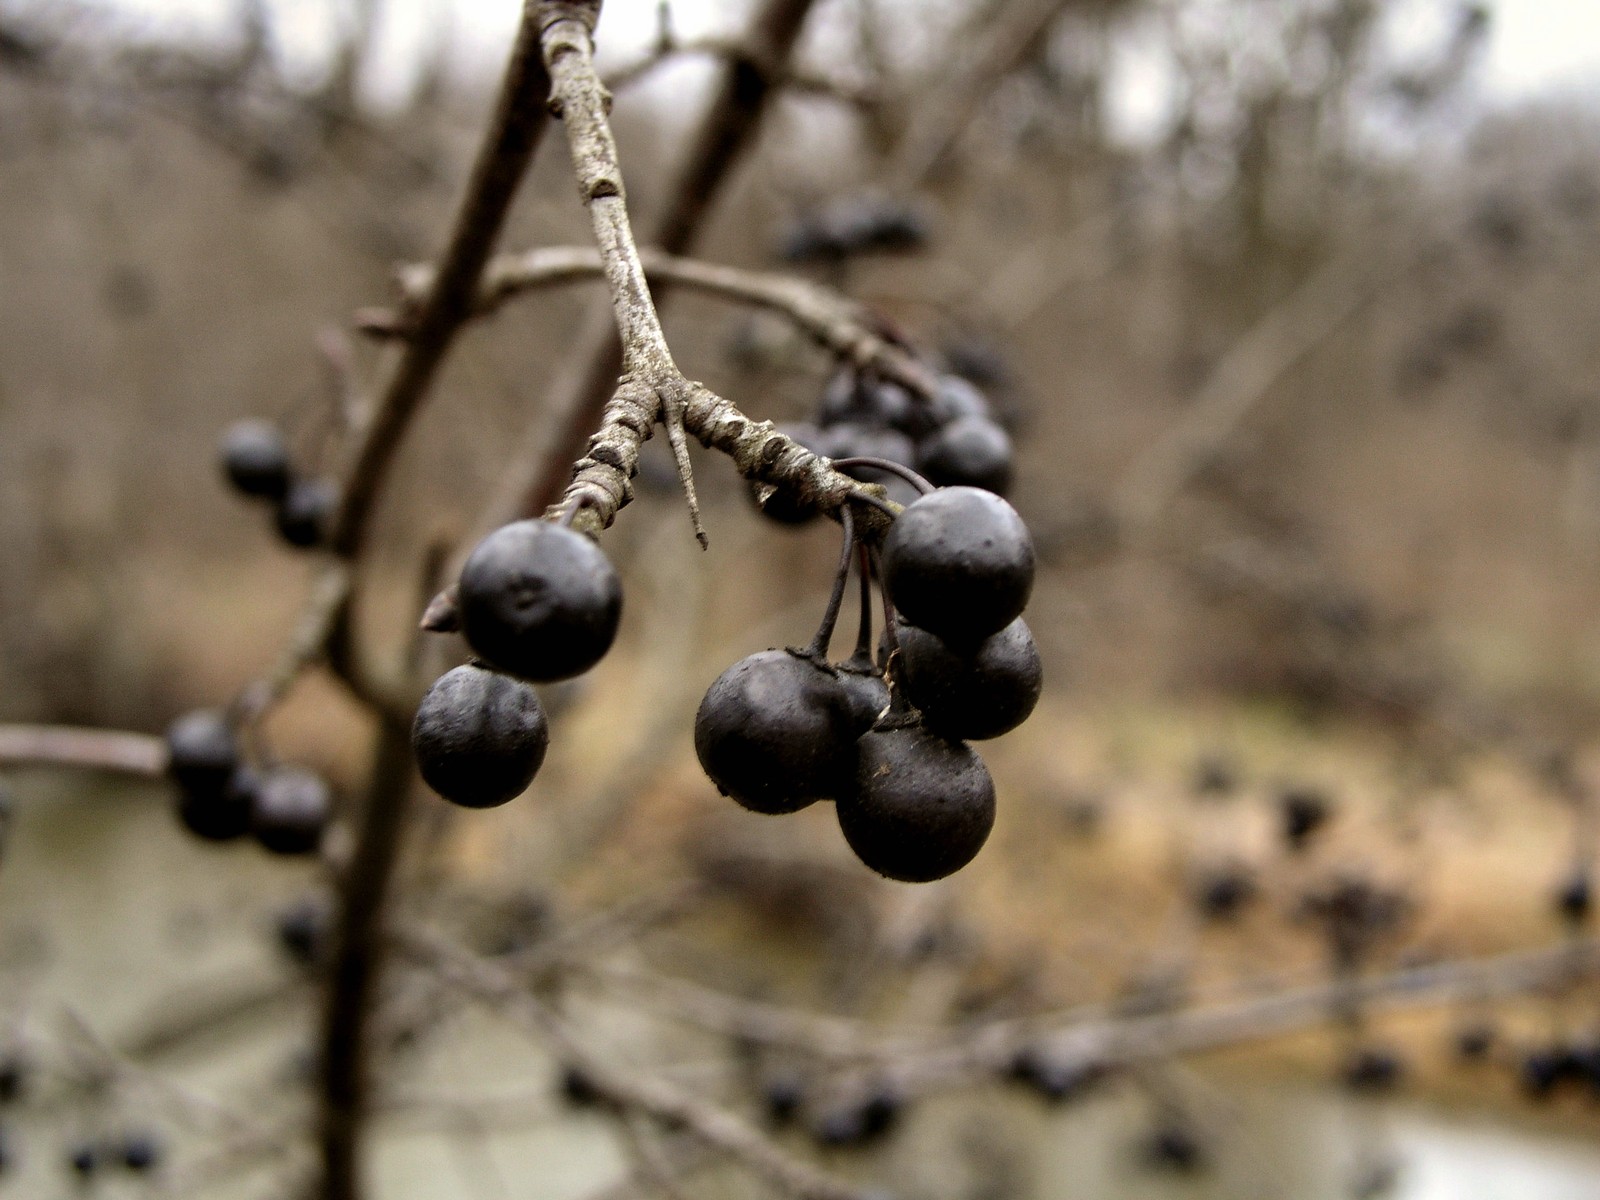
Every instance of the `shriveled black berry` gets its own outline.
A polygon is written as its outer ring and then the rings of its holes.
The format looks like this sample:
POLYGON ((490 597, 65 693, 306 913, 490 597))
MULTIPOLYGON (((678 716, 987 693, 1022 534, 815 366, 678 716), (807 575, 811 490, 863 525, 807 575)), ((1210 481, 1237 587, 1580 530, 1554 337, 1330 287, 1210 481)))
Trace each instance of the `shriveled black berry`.
POLYGON ((321 544, 327 532, 327 527, 338 500, 337 490, 330 480, 314 478, 292 478, 276 509, 276 528, 285 542, 296 548, 309 548, 321 544))
POLYGON ((923 442, 918 451, 917 466, 920 473, 937 486, 971 486, 1003 495, 1008 492, 1013 478, 1015 452, 1010 436, 995 421, 979 416, 964 416, 949 422, 923 442))
POLYGON ((893 603, 907 621, 952 642, 971 644, 1003 629, 1020 615, 1032 590, 1035 562, 1032 540, 1018 513, 1002 498, 975 487, 942 488, 918 499, 897 517, 883 541, 882 563, 884 584, 893 603))
POLYGON ((181 821, 189 831, 206 840, 220 842, 234 840, 249 832, 259 774, 250 764, 240 763, 230 774, 220 794, 203 791, 180 790, 178 812, 181 821))
POLYGON ((866 866, 889 878, 907 882, 925 882, 948 876, 971 861, 987 839, 995 817, 994 785, 980 757, 966 745, 943 737, 919 725, 871 731, 858 741, 855 785, 838 797, 837 815, 847 843, 866 866))
POLYGON ((902 679, 907 698, 921 711, 928 727, 955 739, 979 740, 995 737, 1019 726, 1033 711, 1042 690, 1042 663, 1032 635, 1020 617, 996 633, 972 645, 950 645, 936 635, 918 627, 902 624, 898 632, 901 655, 902 679))
POLYGON ((312 854, 318 849, 332 810, 332 792, 327 782, 314 773, 301 768, 285 766, 263 772, 251 817, 251 828, 257 842, 270 852, 282 855, 312 854))
POLYGON ((1592 884, 1588 870, 1580 866, 1559 887, 1554 898, 1555 907, 1562 918, 1570 924, 1577 925, 1586 921, 1592 908, 1592 884))
POLYGON ((541 519, 509 523, 485 537, 473 551, 460 574, 458 603, 462 633, 475 652, 493 666, 525 679, 547 682, 570 678, 591 669, 611 646, 620 618, 622 597, 620 579, 605 553, 586 535, 541 519))
POLYGON ((293 962, 303 966, 314 966, 322 960, 328 948, 330 912, 328 903, 320 896, 307 896, 297 900, 278 913, 275 923, 275 932, 278 945, 293 962))
POLYGON ((719 790, 752 811, 771 814, 794 812, 817 800, 834 797, 853 772, 855 739, 862 730, 845 688, 833 671, 788 650, 768 650, 749 656, 727 669, 705 693, 695 719, 695 747, 702 767, 719 790))
POLYGON ((445 799, 473 809, 502 805, 526 790, 544 760, 548 744, 548 721, 535 691, 529 684, 472 663, 451 669, 434 683, 420 705, 412 727, 412 745, 424 780, 445 799))
POLYGON ((162 1154, 162 1145, 157 1135, 149 1131, 131 1131, 123 1136, 117 1152, 125 1169, 138 1173, 149 1171, 159 1164, 162 1154))
POLYGON ((1316 789, 1301 787, 1290 787, 1279 794, 1279 807, 1282 831, 1285 842, 1291 851, 1299 852, 1307 846, 1311 840, 1325 825, 1332 815, 1332 805, 1326 795, 1316 789))
POLYGON ((226 430, 221 443, 223 472, 234 488, 245 496, 277 501, 283 498, 290 485, 290 457, 288 447, 281 430, 270 422, 257 419, 239 421, 226 430))
POLYGON ((1404 1073, 1404 1063, 1395 1052, 1386 1049, 1366 1047, 1354 1051, 1341 1068, 1341 1078, 1345 1087, 1352 1091, 1370 1093, 1390 1091, 1399 1084, 1404 1073))

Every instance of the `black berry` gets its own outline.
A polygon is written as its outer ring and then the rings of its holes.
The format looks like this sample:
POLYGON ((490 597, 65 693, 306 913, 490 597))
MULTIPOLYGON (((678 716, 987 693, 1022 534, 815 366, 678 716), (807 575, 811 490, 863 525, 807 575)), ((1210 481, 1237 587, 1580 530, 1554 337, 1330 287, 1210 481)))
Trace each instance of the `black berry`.
POLYGON ((290 855, 310 854, 318 849, 332 809, 332 792, 326 781, 312 772, 296 767, 278 767, 262 774, 251 816, 251 829, 258 843, 273 854, 290 855))
POLYGON ((276 509, 276 528, 285 542, 297 548, 311 548, 322 542, 338 499, 337 490, 329 480, 318 478, 296 478, 291 480, 276 509))
POLYGON ((1157 1129, 1151 1134, 1144 1147, 1143 1156, 1150 1168, 1182 1174, 1194 1174, 1208 1165, 1204 1148, 1195 1134, 1182 1125, 1170 1124, 1157 1129))
POLYGON ((1323 793, 1310 788, 1292 787, 1284 790, 1279 797, 1281 826, 1285 842, 1291 851, 1298 852, 1304 850, 1316 833, 1322 829, 1332 815, 1332 805, 1323 793))
POLYGON ((1496 1034, 1493 1026, 1483 1022, 1474 1022, 1456 1031, 1454 1038, 1454 1048, 1456 1056, 1464 1062, 1479 1062, 1486 1058, 1494 1045, 1496 1034))
POLYGON ((178 815, 185 826, 197 835, 208 840, 226 840, 244 833, 247 823, 230 785, 240 767, 238 741, 226 716, 221 710, 206 709, 193 711, 177 718, 167 729, 165 738, 168 755, 167 774, 178 787, 178 815))
POLYGON ((718 789, 752 811, 773 814, 796 811, 817 800, 834 797, 853 771, 855 739, 865 728, 835 672, 789 650, 769 650, 749 656, 726 670, 705 693, 695 719, 695 746, 701 765, 718 789))
POLYGON ((180 791, 178 808, 179 818, 189 831, 206 840, 221 842, 239 838, 248 832, 259 775, 249 764, 240 763, 231 773, 221 793, 180 791))
POLYGON ((1370 1093, 1391 1091, 1400 1082, 1404 1072, 1404 1064, 1397 1054, 1389 1050, 1374 1048, 1363 1048, 1353 1052, 1341 1070, 1341 1077, 1345 1087, 1352 1091, 1370 1093))
POLYGON ((1592 885, 1587 869, 1579 867, 1558 887, 1554 900, 1558 912, 1565 921, 1573 925, 1583 924, 1592 909, 1592 885))
POLYGON ((955 374, 941 376, 930 407, 935 423, 942 425, 966 417, 976 417, 993 420, 993 410, 986 396, 973 381, 955 374))
POLYGON ((98 1148, 92 1142, 80 1142, 69 1148, 67 1160, 69 1168, 81 1179, 86 1179, 95 1173, 101 1163, 98 1148))
POLYGON ((470 808, 489 808, 508 802, 527 788, 543 762, 548 744, 548 722, 536 692, 526 683, 472 663, 450 670, 433 684, 419 707, 412 729, 412 745, 424 780, 445 799, 470 808))
POLYGON ((890 695, 888 687, 880 671, 864 656, 839 665, 837 669, 839 682, 845 691, 852 724, 860 733, 870 729, 890 706, 890 695))
POLYGON ((130 1171, 141 1172, 149 1171, 159 1163, 162 1153, 161 1143, 155 1134, 148 1131, 135 1131, 125 1135, 119 1148, 119 1153, 122 1165, 130 1171))
POLYGON ((0 1054, 0 1105, 10 1105, 20 1100, 26 1091, 29 1073, 28 1061, 20 1051, 8 1051, 0 1054))
POLYGON ((1009 490, 1014 472, 1014 448, 1010 437, 998 424, 982 416, 966 416, 951 421, 929 437, 918 450, 917 470, 938 486, 972 486, 1003 495, 1009 490))
POLYGON ((899 630, 902 678, 907 698, 922 712, 926 725, 950 737, 977 740, 995 737, 1019 726, 1033 711, 1042 689, 1042 664, 1029 629, 1020 617, 974 646, 951 646, 937 636, 916 626, 902 625, 899 630))
POLYGON ((804 1099, 804 1086, 800 1076, 791 1072, 783 1072, 775 1075, 766 1080, 762 1088, 762 1102, 769 1123, 775 1126, 787 1125, 797 1114, 804 1099))
POLYGON ((284 497, 290 486, 290 459, 288 447, 282 433, 277 426, 267 421, 254 419, 241 421, 229 427, 221 442, 222 465, 227 479, 242 495, 276 501, 284 497))
POLYGON ((547 682, 573 677, 590 669, 610 648, 620 620, 622 594, 619 577, 604 552, 585 535, 544 520, 524 520, 504 526, 485 537, 473 551, 460 574, 458 601, 462 633, 475 652, 492 665, 524 679, 547 682))
POLYGON ((1033 1091, 1050 1103, 1065 1103, 1080 1096, 1104 1076, 1104 1068, 1098 1063, 1063 1061, 1036 1047, 1026 1047, 1014 1057, 1008 1072, 1011 1079, 1033 1091))
POLYGON ((1209 920, 1222 922, 1235 920, 1256 896, 1257 884, 1253 877, 1241 867, 1228 867, 1204 874, 1197 882, 1193 896, 1195 906, 1200 915, 1209 920))
POLYGON ((1020 615, 1031 592, 1035 564, 1033 544, 1025 525, 1012 507, 995 494, 971 487, 953 487, 932 492, 909 505, 895 520, 884 540, 882 556, 883 581, 892 601, 906 620, 951 642, 971 644, 1002 630, 1020 615))
POLYGON ((907 882, 927 882, 951 874, 973 860, 990 833, 996 812, 993 782, 980 757, 966 745, 950 740, 917 725, 871 731, 858 741, 855 785, 838 797, 837 816, 848 844, 865 865, 887 877, 907 882))
POLYGON ((308 896, 297 900, 278 914, 275 924, 276 939, 283 952, 294 962, 303 966, 314 966, 323 959, 328 943, 330 914, 328 905, 322 897, 308 896))

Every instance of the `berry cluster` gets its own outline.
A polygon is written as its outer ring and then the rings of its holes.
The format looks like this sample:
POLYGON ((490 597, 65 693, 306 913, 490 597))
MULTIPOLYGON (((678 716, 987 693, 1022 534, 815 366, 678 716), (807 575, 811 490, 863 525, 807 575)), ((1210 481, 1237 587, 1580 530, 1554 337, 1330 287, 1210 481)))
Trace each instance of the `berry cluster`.
POLYGON ((298 549, 320 545, 338 498, 335 486, 327 479, 299 474, 293 469, 289 448, 280 428, 266 420, 248 419, 236 423, 225 432, 221 445, 223 468, 229 483, 243 496, 272 504, 276 527, 284 542, 298 549))
MULTIPOLYGON (((988 398, 975 384, 956 374, 941 375, 932 399, 925 399, 899 384, 844 365, 832 376, 824 391, 812 422, 783 425, 780 430, 815 454, 835 460, 877 459, 915 470, 938 487, 970 486, 1005 495, 1012 481, 1015 451, 1010 437, 996 419, 988 398)), ((756 492, 759 507, 769 517, 783 524, 803 524, 817 513, 784 492, 756 492)), ((844 468, 853 478, 886 486, 891 499, 904 504, 914 500, 916 493, 902 476, 878 466, 863 465, 844 468)))
POLYGON ((206 708, 181 715, 166 729, 167 773, 178 789, 178 818, 188 830, 206 841, 232 841, 250 833, 265 850, 280 855, 308 855, 318 850, 333 807, 333 794, 328 782, 309 770, 289 765, 257 766, 245 760, 237 734, 226 712, 206 708))
POLYGON ((1028 531, 1012 507, 992 492, 970 487, 932 489, 901 511, 878 546, 862 547, 862 625, 854 656, 841 664, 827 661, 827 649, 856 547, 848 508, 842 515, 846 540, 833 595, 819 632, 808 649, 765 650, 735 663, 710 686, 695 717, 695 744, 700 763, 719 790, 752 811, 780 815, 832 798, 845 839, 864 864, 892 879, 918 883, 947 876, 972 861, 994 824, 995 792, 988 770, 966 740, 988 739, 1014 728, 1031 713, 1042 686, 1042 666, 1031 634, 1020 616, 1031 590, 1035 560, 1028 531), (871 653, 871 578, 875 564, 888 622, 876 660, 871 653))
POLYGON ((781 257, 790 262, 839 262, 862 254, 911 252, 923 248, 932 234, 924 214, 902 202, 877 194, 860 194, 841 197, 795 223, 784 235, 779 250, 781 257))
POLYGON ((598 662, 614 640, 621 612, 621 582, 608 558, 591 539, 555 521, 523 520, 499 528, 479 543, 466 562, 458 579, 456 605, 459 628, 477 659, 441 675, 423 699, 413 723, 412 744, 424 781, 444 798, 465 807, 486 808, 505 804, 527 788, 542 764, 548 745, 548 721, 531 682, 552 682, 580 675, 598 662))

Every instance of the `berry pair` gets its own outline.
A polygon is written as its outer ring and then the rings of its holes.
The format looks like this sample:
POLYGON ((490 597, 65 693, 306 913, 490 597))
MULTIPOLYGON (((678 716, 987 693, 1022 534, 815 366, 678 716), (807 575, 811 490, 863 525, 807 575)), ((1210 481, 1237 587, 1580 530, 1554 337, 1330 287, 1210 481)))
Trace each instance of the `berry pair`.
POLYGON ((201 839, 218 842, 235 840, 249 833, 267 851, 281 855, 306 855, 318 850, 334 804, 330 785, 315 773, 293 766, 256 767, 244 761, 235 731, 221 710, 194 710, 176 719, 167 729, 168 775, 178 787, 178 817, 185 827, 201 839))
POLYGON ((338 498, 334 485, 327 479, 299 475, 293 470, 288 446, 280 429, 273 423, 255 418, 234 423, 225 433, 221 445, 223 470, 231 485, 244 496, 273 504, 277 530, 285 542, 297 548, 310 548, 322 543, 338 498))
POLYGON ((548 745, 548 722, 536 692, 527 681, 552 682, 582 674, 596 664, 612 644, 620 617, 622 587, 612 564, 592 540, 566 526, 540 519, 509 523, 487 536, 469 556, 458 581, 456 607, 460 630, 479 660, 453 669, 435 682, 420 706, 413 725, 412 744, 424 780, 444 798, 465 807, 484 808, 505 804, 528 787, 542 764, 548 745))

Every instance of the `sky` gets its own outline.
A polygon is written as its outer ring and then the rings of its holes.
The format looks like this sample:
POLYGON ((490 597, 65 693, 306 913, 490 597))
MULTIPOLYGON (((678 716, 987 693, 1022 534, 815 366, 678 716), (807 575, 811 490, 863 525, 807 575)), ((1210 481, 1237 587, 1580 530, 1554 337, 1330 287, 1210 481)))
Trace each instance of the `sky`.
MULTIPOLYGON (((1498 105, 1578 94, 1600 104, 1600 0, 1492 0, 1494 17, 1486 61, 1480 78, 1485 104, 1498 105)), ((446 36, 462 61, 495 71, 520 6, 520 0, 386 0, 380 37, 382 66, 373 88, 380 96, 400 94, 424 48, 446 36)), ((347 0, 268 0, 278 17, 287 53, 311 73, 347 0)), ((142 27, 173 26, 198 30, 226 28, 235 9, 234 0, 79 0, 87 6, 117 9, 142 27)), ((653 31, 656 0, 607 0, 597 41, 604 58, 625 59, 644 45, 653 31)), ((1457 0, 1389 0, 1391 33, 1399 46, 1427 40, 1430 29, 1457 0)), ((674 0, 675 25, 686 35, 737 24, 737 14, 747 6, 720 0, 674 0)), ((1150 81, 1140 73, 1152 69, 1132 56, 1128 73, 1129 90, 1146 90, 1150 81)), ((49 7, 53 0, 21 0, 22 7, 49 7)))

